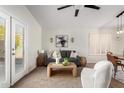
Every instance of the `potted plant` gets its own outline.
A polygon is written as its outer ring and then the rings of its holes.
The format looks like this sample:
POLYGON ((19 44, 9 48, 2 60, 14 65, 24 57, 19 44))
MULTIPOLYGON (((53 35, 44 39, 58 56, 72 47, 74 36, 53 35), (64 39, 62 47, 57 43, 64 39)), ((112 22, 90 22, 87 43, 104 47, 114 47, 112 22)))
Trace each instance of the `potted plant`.
POLYGON ((69 58, 65 57, 67 58, 64 58, 64 62, 62 63, 65 67, 66 66, 69 64, 69 58))

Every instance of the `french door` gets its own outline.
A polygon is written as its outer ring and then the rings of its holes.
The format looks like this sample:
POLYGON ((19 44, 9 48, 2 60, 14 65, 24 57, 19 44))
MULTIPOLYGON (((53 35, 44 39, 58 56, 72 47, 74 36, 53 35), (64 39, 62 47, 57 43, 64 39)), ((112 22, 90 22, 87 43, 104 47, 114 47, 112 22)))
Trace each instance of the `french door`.
POLYGON ((26 57, 25 55, 26 51, 25 53, 26 49, 25 51, 26 44, 26 40, 25 35, 26 37, 26 25, 24 24, 20 21, 14 18, 12 18, 11 21, 12 25, 11 32, 11 73, 12 71, 11 76, 11 85, 12 85, 16 82, 26 74, 26 57))
POLYGON ((26 66, 26 54, 27 56, 26 51, 26 25, 19 20, 16 19, 11 17, 5 13, 4 13, 0 11, 0 88, 5 87, 9 87, 14 84, 27 73, 26 66))
POLYGON ((9 87, 10 85, 10 16, 9 16, 2 12, 0 12, 0 87, 9 87))

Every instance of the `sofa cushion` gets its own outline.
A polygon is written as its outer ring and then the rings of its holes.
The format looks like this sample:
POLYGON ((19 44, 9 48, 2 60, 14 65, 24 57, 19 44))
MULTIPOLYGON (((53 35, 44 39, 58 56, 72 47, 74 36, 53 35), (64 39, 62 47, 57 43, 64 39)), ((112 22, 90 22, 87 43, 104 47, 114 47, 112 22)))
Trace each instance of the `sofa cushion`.
POLYGON ((60 58, 59 60, 60 62, 64 62, 64 58, 60 58))
POLYGON ((66 57, 70 58, 71 50, 62 50, 60 51, 61 55, 62 58, 66 58, 66 57))
POLYGON ((69 51, 66 51, 66 57, 69 58, 70 58, 71 53, 70 49, 69 51))
POLYGON ((61 50, 60 52, 61 54, 62 59, 63 58, 67 57, 67 54, 65 50, 61 50))
POLYGON ((53 58, 48 58, 47 61, 51 62, 55 62, 55 59, 53 58))
POLYGON ((73 62, 77 65, 80 65, 80 61, 76 58, 71 58, 73 57, 69 58, 69 62, 73 62))
POLYGON ((75 58, 69 58, 69 62, 77 62, 77 59, 75 58))

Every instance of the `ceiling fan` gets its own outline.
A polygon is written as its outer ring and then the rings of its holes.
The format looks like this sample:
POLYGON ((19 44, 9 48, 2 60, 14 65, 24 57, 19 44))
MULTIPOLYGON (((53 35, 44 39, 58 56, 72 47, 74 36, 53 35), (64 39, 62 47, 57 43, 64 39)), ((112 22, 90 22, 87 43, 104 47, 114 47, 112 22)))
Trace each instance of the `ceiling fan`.
MULTIPOLYGON (((79 12, 79 9, 83 6, 81 5, 67 5, 57 8, 57 10, 61 10, 66 8, 71 7, 73 6, 75 9, 75 17, 77 17, 79 12)), ((99 8, 101 7, 94 5, 84 5, 85 8, 89 8, 97 10, 101 9, 99 8)))

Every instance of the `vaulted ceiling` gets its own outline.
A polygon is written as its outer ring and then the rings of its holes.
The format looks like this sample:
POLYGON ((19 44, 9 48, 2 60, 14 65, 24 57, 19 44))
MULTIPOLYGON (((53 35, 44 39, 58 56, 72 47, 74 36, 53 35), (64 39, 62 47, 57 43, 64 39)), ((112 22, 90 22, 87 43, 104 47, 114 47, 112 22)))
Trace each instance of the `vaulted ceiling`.
POLYGON ((101 7, 101 9, 100 10, 96 10, 88 8, 85 8, 82 6, 79 12, 79 13, 78 17, 74 17, 75 9, 74 7, 71 7, 58 11, 57 8, 63 5, 28 5, 30 6, 26 6, 32 14, 43 28, 63 28, 80 27, 98 27, 98 28, 104 25, 109 22, 111 22, 111 20, 115 19, 115 17, 120 11, 124 9, 124 6, 120 5, 97 5, 101 7))

